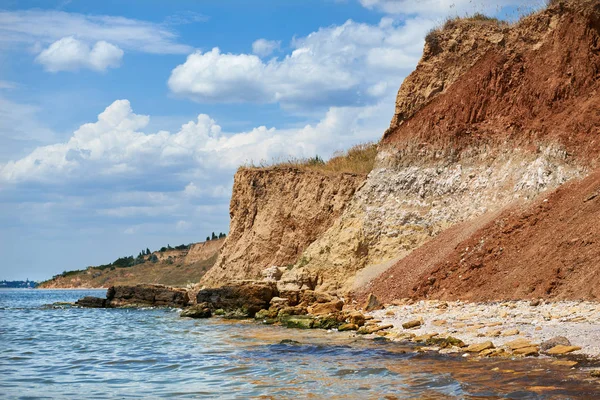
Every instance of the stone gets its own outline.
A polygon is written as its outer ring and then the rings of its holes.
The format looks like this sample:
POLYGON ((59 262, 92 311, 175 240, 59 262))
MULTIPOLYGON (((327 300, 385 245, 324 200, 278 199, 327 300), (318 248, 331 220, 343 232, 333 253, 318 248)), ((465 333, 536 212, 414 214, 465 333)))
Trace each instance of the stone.
POLYGON ((489 330, 485 332, 485 336, 490 337, 497 337, 501 335, 501 331, 499 330, 489 330))
POLYGON ((513 351, 522 348, 530 347, 534 346, 530 341, 523 338, 520 338, 515 340, 505 343, 505 347, 513 351))
POLYGON ((200 290, 196 297, 198 303, 208 303, 212 309, 223 309, 227 315, 237 317, 254 317, 255 314, 262 309, 268 309, 272 298, 278 294, 274 283, 250 281, 242 281, 244 282, 230 284, 219 288, 205 289, 200 290))
POLYGON ((426 342, 426 344, 431 345, 435 345, 441 348, 458 347, 465 347, 465 343, 461 340, 448 335, 447 337, 435 337, 429 338, 426 342))
POLYGON ((376 296, 371 293, 368 297, 363 308, 364 311, 369 312, 383 309, 384 307, 379 301, 376 296))
POLYGON ((355 311, 350 313, 347 319, 348 323, 354 324, 360 327, 364 325, 366 321, 366 320, 365 316, 361 313, 357 311, 355 311))
POLYGON ((541 304, 541 300, 539 299, 535 299, 530 302, 530 306, 535 307, 539 306, 541 304))
POLYGON ((340 300, 333 301, 326 303, 316 303, 311 306, 307 308, 308 313, 315 315, 319 315, 333 313, 341 311, 343 306, 344 302, 340 300))
POLYGON ((312 317, 306 316, 288 316, 281 319, 282 324, 288 328, 307 329, 312 329, 314 321, 312 317))
POLYGON ((153 306, 164 307, 173 307, 180 308, 187 307, 189 303, 189 296, 186 289, 176 288, 160 285, 141 284, 128 286, 126 285, 112 286, 107 291, 107 307, 153 306))
POLYGON ((445 320, 434 320, 433 322, 432 320, 432 325, 437 326, 442 326, 446 324, 448 322, 445 320))
POLYGON ((295 340, 289 339, 282 339, 279 344, 284 345, 297 345, 301 344, 301 343, 295 340))
POLYGON ((195 318, 209 318, 212 316, 212 312, 209 307, 208 303, 201 303, 188 308, 184 310, 180 313, 180 317, 195 318))
POLYGON ((307 306, 316 303, 328 303, 338 299, 332 296, 327 293, 310 290, 302 290, 300 296, 299 303, 307 306))
POLYGON ((516 355, 529 356, 538 355, 539 349, 537 346, 530 346, 528 347, 524 347, 516 349, 512 352, 516 355))
POLYGON ((422 325, 422 321, 420 320, 411 320, 413 321, 409 321, 402 324, 402 327, 405 329, 409 329, 416 328, 422 325))
POLYGON ((77 306, 87 308, 105 308, 106 306, 106 299, 104 298, 95 297, 91 296, 86 296, 76 301, 75 304, 77 306))
POLYGON ((483 357, 495 357, 503 355, 505 353, 503 349, 495 348, 490 348, 492 349, 487 349, 480 352, 479 355, 483 357))
POLYGON ((277 316, 280 317, 292 315, 306 315, 308 311, 307 310, 306 308, 299 305, 292 307, 285 307, 279 310, 277 316))
POLYGON ((574 351, 581 350, 581 347, 577 346, 575 346, 557 345, 546 351, 547 354, 552 355, 560 355, 567 354, 574 351))
POLYGON ((342 332, 343 331, 355 331, 359 329, 359 327, 355 324, 350 323, 346 323, 346 324, 341 325, 338 327, 338 331, 342 332))
POLYGON ((263 270, 261 273, 262 276, 265 281, 271 281, 275 282, 280 280, 285 270, 284 268, 280 268, 276 266, 272 266, 263 270))
POLYGON ((590 375, 591 377, 600 378, 600 370, 596 369, 597 370, 592 370, 590 371, 590 375))
POLYGON ((358 334, 370 334, 381 331, 386 329, 393 328, 393 325, 389 324, 390 325, 374 326, 366 326, 360 327, 357 331, 358 334))
POLYGON ((566 337, 562 336, 557 336, 545 341, 541 343, 540 348, 543 350, 548 350, 558 345, 569 346, 571 346, 571 342, 566 337))
POLYGON ((490 341, 489 341, 481 343, 469 345, 465 350, 465 351, 470 352, 474 352, 478 353, 484 350, 494 348, 494 344, 490 341))
POLYGON ((505 337, 518 335, 521 332, 517 329, 511 329, 509 330, 503 331, 500 336, 505 337))
POLYGON ((414 339, 415 342, 425 342, 432 338, 439 335, 437 334, 439 333, 428 333, 418 336, 417 335, 414 339))

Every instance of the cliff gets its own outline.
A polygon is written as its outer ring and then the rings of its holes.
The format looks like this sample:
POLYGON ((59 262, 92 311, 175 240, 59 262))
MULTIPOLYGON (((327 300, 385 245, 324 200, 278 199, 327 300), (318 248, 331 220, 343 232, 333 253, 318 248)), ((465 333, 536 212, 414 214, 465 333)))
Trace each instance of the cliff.
POLYGON ((443 232, 447 243, 459 243, 509 209, 525 207, 543 193, 555 189, 569 180, 586 176, 597 164, 600 105, 598 98, 600 62, 600 7, 595 0, 553 1, 548 8, 510 25, 481 16, 451 20, 427 36, 423 57, 415 70, 403 83, 398 93, 395 114, 379 145, 375 165, 364 182, 337 198, 321 195, 323 189, 310 174, 272 169, 244 171, 237 176, 231 206, 231 235, 217 264, 205 282, 214 284, 225 280, 257 277, 261 269, 274 265, 288 265, 282 280, 287 285, 301 287, 310 281, 317 289, 344 292, 361 289, 378 276, 398 283, 397 293, 425 296, 425 292, 412 292, 412 287, 419 282, 421 268, 437 264, 421 252, 415 253, 423 264, 410 270, 408 263, 399 275, 388 269, 443 232), (409 271, 412 278, 403 278, 409 271))
POLYGON ((222 251, 213 268, 202 278, 202 283, 208 286, 218 286, 237 279, 251 279, 260 277, 261 271, 272 266, 291 267, 305 248, 327 230, 341 214, 349 200, 366 177, 360 174, 326 172, 302 167, 275 166, 268 168, 242 168, 235 174, 233 190, 230 206, 230 231, 222 251))
POLYGON ((109 267, 111 268, 91 267, 81 271, 73 271, 62 274, 42 283, 39 288, 102 288, 121 285, 158 284, 180 287, 197 282, 213 267, 225 239, 210 241, 192 244, 190 248, 182 250, 173 249, 161 252, 157 251, 145 256, 143 262, 126 268, 109 267), (151 257, 155 258, 155 262, 151 261, 151 257))

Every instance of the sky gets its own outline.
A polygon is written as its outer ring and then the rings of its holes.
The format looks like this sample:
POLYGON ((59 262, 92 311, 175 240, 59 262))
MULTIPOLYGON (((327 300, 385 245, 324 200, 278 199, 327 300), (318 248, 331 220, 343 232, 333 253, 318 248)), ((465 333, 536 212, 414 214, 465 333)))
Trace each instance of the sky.
POLYGON ((80 0, 0 0, 0 228, 0 280, 43 280, 64 271, 108 263, 119 257, 138 254, 142 249, 199 242, 214 232, 228 232, 229 204, 234 173, 239 166, 296 157, 330 156, 355 144, 379 140, 392 118, 397 89, 419 61, 426 33, 449 17, 481 12, 509 20, 540 6, 543 0, 520 1, 434 0, 181 0, 173 2, 150 0, 106 0, 99 2, 80 0))

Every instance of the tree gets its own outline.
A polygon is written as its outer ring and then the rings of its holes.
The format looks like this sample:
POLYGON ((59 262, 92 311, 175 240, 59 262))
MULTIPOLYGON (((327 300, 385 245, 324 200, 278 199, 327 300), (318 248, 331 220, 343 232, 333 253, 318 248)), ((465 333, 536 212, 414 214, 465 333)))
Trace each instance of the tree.
POLYGON ((150 255, 151 253, 150 249, 148 247, 146 250, 146 255, 150 255))
POLYGON ((211 240, 216 240, 217 238, 217 237, 214 232, 212 232, 212 236, 211 240))
POLYGON ((207 235, 206 241, 210 241, 210 237, 208 236, 207 235))

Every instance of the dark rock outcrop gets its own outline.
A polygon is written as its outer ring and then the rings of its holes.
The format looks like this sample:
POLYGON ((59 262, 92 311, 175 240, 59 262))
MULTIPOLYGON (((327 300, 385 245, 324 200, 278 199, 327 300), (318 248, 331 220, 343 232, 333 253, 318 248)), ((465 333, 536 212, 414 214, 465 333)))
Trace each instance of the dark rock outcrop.
POLYGON ((199 318, 209 318, 212 316, 212 312, 208 303, 200 303, 202 304, 197 304, 186 309, 181 312, 180 317, 194 318, 198 319, 199 318))
POLYGON ((76 301, 75 304, 77 306, 87 308, 105 308, 107 300, 104 298, 95 297, 91 296, 86 296, 76 301))
POLYGON ((134 286, 112 286, 107 290, 106 299, 88 296, 78 300, 75 304, 80 307, 99 308, 107 308, 134 307, 138 306, 143 307, 153 306, 164 307, 175 307, 180 308, 187 307, 189 303, 189 296, 185 289, 176 288, 160 285, 136 285, 134 286))
POLYGON ((107 301, 110 307, 139 306, 185 307, 189 304, 189 296, 185 289, 176 288, 160 285, 136 285, 134 286, 116 286, 110 287, 107 291, 107 301))
POLYGON ((252 317, 260 310, 269 308, 271 299, 278 294, 275 283, 264 282, 246 281, 244 282, 232 284, 218 288, 203 289, 199 291, 196 298, 198 304, 207 302, 212 310, 222 310, 222 314, 226 316, 243 318, 252 317))

